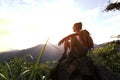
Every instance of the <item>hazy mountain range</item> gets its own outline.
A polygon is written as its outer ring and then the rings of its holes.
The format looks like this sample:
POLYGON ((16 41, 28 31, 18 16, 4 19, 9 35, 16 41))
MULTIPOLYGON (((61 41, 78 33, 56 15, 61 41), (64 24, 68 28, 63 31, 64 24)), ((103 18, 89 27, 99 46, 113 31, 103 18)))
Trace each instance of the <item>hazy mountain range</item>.
MULTIPOLYGON (((0 53, 0 62, 2 62, 6 60, 8 61, 16 57, 23 57, 25 55, 29 54, 34 58, 31 60, 36 61, 39 55, 41 50, 44 45, 45 44, 39 44, 41 45, 37 45, 37 46, 26 49, 20 50, 15 50, 3 52, 0 53)), ((51 45, 47 45, 41 59, 41 62, 44 62, 52 60, 57 60, 61 57, 62 53, 63 52, 59 50, 60 48, 62 50, 62 46, 60 47, 51 45), (57 49, 58 47, 59 49, 57 49)), ((95 48, 101 47, 105 47, 107 43, 104 43, 99 45, 95 44, 95 46, 94 44, 95 48)), ((116 41, 120 43, 120 40, 118 40, 116 41)))
MULTIPOLYGON (((33 59, 35 62, 38 57, 40 53, 42 48, 43 48, 44 44, 39 44, 41 45, 37 45, 37 46, 26 49, 20 50, 15 50, 3 52, 0 53, 0 62, 4 61, 5 60, 9 61, 9 60, 14 58, 17 57, 21 57, 25 55, 29 55, 30 54, 33 58, 33 59)), ((60 51, 53 46, 51 45, 47 45, 41 59, 42 63, 43 62, 50 60, 54 60, 59 59, 62 53, 62 51, 60 51)))

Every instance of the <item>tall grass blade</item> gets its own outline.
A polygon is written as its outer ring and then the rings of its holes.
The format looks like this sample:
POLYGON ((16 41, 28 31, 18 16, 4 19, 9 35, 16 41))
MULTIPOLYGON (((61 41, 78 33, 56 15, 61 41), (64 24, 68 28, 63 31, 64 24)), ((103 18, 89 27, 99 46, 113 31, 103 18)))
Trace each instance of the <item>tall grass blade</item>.
POLYGON ((48 42, 49 38, 48 39, 45 44, 42 48, 42 50, 41 50, 37 60, 35 65, 33 69, 29 78, 29 80, 35 80, 37 73, 38 65, 41 60, 41 58, 44 52, 46 46, 48 42))
POLYGON ((36 67, 39 63, 40 60, 41 62, 41 58, 45 50, 45 48, 47 44, 49 39, 48 39, 45 44, 42 48, 42 49, 38 57, 36 64, 36 67))
POLYGON ((63 52, 63 51, 53 44, 49 42, 48 43, 58 50, 58 51, 63 52))
POLYGON ((1 73, 0 72, 0 76, 6 80, 8 79, 1 73))
POLYGON ((26 70, 19 75, 17 80, 21 80, 21 77, 27 73, 31 71, 30 70, 26 70))
POLYGON ((10 77, 11 78, 13 79, 13 77, 10 66, 6 61, 5 63, 9 71, 10 77))

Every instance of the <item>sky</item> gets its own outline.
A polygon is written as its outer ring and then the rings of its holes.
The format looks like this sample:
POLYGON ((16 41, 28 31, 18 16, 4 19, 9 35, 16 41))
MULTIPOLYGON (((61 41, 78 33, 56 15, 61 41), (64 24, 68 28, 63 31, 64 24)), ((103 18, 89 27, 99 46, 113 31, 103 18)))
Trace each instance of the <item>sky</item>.
MULTIPOLYGON (((53 44, 57 44, 59 40, 68 35, 69 34, 73 33, 72 30, 73 24, 77 22, 82 22, 83 24, 83 29, 87 29, 90 32, 93 39, 94 43, 99 44, 113 40, 114 38, 110 38, 111 35, 116 35, 120 34, 120 11, 113 11, 105 12, 103 11, 107 5, 108 4, 108 0, 0 0, 0 52, 9 50, 18 49, 23 49, 31 47, 40 44, 45 43, 49 37, 49 42, 53 44)), ((117 0, 111 0, 111 2, 115 2, 117 0)))

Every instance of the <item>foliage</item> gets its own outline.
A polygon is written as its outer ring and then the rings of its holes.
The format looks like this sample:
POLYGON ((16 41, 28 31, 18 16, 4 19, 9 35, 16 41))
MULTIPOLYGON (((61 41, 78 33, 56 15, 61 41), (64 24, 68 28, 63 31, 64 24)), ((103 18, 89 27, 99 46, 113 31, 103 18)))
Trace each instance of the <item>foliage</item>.
POLYGON ((49 40, 47 40, 40 53, 37 60, 35 65, 33 65, 33 67, 31 71, 31 73, 29 79, 30 80, 42 79, 41 78, 41 77, 38 71, 39 69, 39 63, 43 54, 48 41, 49 40), (39 74, 39 78, 37 77, 39 74))
MULTIPOLYGON (((48 75, 50 70, 49 71, 50 67, 46 64, 39 64, 39 63, 41 59, 42 54, 43 54, 48 41, 49 40, 47 40, 45 45, 43 47, 41 51, 35 64, 32 62, 27 61, 27 58, 28 56, 21 57, 15 58, 12 60, 8 62, 2 63, 0 65, 0 80, 44 80, 48 79, 48 75)), ((30 56, 32 59, 31 55, 30 56)))
POLYGON ((120 10, 120 2, 116 2, 112 3, 109 3, 106 8, 105 11, 109 11, 114 10, 115 11, 116 10, 120 10))
POLYGON ((113 43, 108 43, 106 47, 104 47, 96 48, 93 52, 92 58, 94 59, 95 63, 102 64, 108 68, 108 69, 112 71, 120 74, 120 47, 119 43, 115 42, 111 42, 113 43))
MULTIPOLYGON (((36 63, 32 62, 30 62, 26 59, 29 57, 32 58, 32 56, 31 55, 27 55, 23 57, 17 57, 12 60, 11 60, 8 62, 0 63, 0 80, 49 80, 49 75, 50 71, 54 66, 55 64, 56 66, 57 60, 55 61, 47 61, 47 62, 43 64, 44 63, 39 63, 42 55, 44 53, 44 49, 45 49, 47 43, 46 43, 41 51, 38 59, 36 63)), ((90 55, 94 61, 94 62, 98 64, 102 64, 108 68, 108 69, 112 71, 120 74, 120 63, 119 65, 120 61, 120 41, 118 41, 109 43, 104 47, 94 48, 96 49, 92 51, 92 55, 91 53, 90 55)))
MULTIPOLYGON (((31 73, 34 68, 34 65, 36 65, 32 62, 27 61, 26 58, 22 57, 18 57, 20 58, 15 58, 9 62, 1 63, 0 66, 0 80, 28 80, 29 76, 30 78, 31 73)), ((35 77, 35 78, 37 78, 32 80, 39 80, 43 78, 43 80, 48 79, 49 75, 49 70, 50 72, 51 67, 49 67, 49 63, 45 64, 41 63, 43 64, 39 64, 37 69, 36 72, 37 73, 35 77)))
POLYGON ((31 65, 33 64, 29 62, 26 60, 27 55, 26 57, 25 55, 25 57, 15 58, 12 60, 11 61, 0 64, 0 72, 3 76, 0 77, 0 80, 16 80, 20 77, 25 74, 25 71, 27 73, 31 68, 30 64, 31 65))

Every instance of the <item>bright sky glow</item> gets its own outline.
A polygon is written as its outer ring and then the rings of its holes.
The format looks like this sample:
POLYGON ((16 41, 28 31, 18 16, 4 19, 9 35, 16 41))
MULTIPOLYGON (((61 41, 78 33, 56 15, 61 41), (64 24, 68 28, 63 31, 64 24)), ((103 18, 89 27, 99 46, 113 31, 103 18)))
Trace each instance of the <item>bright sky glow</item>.
POLYGON ((108 1, 100 0, 94 0, 94 2, 90 2, 90 0, 1 0, 0 3, 0 51, 3 51, 13 49, 22 49, 34 46, 43 43, 49 38, 51 39, 48 41, 56 45, 58 41, 67 35, 71 33, 72 33, 72 27, 75 22, 77 22, 81 21, 83 24, 83 28, 88 30, 91 34, 93 38, 95 43, 99 44, 111 40, 109 37, 112 35, 115 35, 120 34, 120 26, 119 28, 120 22, 120 13, 119 11, 113 12, 102 12, 106 6, 108 1))

